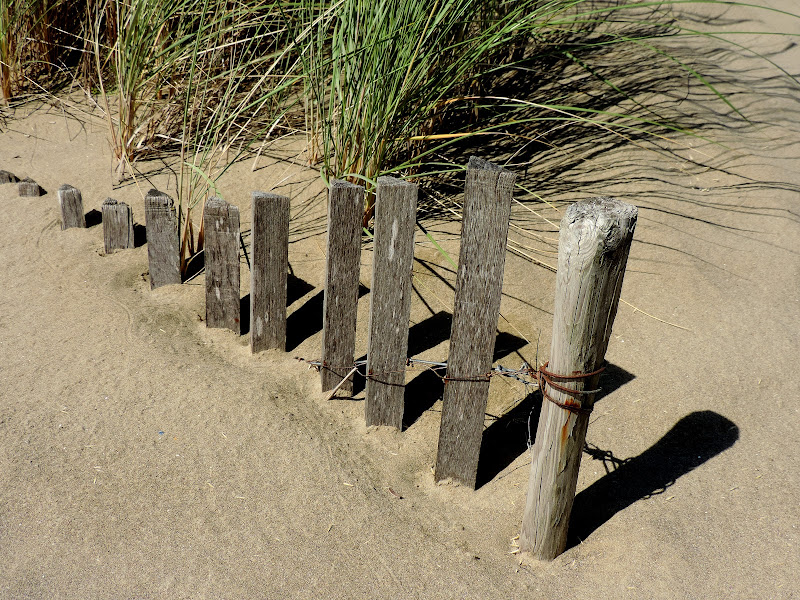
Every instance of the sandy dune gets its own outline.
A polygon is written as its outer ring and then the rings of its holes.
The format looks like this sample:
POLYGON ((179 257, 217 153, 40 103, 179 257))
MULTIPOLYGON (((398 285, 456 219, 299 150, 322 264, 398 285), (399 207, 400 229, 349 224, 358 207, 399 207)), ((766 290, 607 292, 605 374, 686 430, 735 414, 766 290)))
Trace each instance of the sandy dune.
MULTIPOLYGON (((151 185, 172 192, 176 179, 167 166, 147 165, 147 181, 112 189, 110 159, 102 122, 71 103, 19 108, 0 136, 0 168, 36 179, 48 192, 40 198, 19 198, 12 184, 0 188, 0 598, 795 598, 800 596, 800 445, 797 441, 800 386, 800 194, 797 86, 780 97, 735 96, 756 114, 751 128, 714 133, 730 150, 698 142, 673 161, 628 147, 610 151, 573 178, 583 186, 564 195, 613 194, 642 208, 608 358, 611 366, 586 439, 594 453, 584 455, 572 525, 572 546, 553 563, 520 565, 511 542, 520 527, 528 477, 527 418, 538 400, 517 383, 493 382, 485 437, 477 491, 432 482, 441 403, 435 378, 410 372, 405 432, 364 428, 362 395, 325 402, 316 373, 293 357, 319 358, 324 236, 324 194, 316 173, 299 167, 301 139, 272 150, 255 172, 245 163, 223 181, 223 193, 241 207, 244 229, 249 228, 249 190, 275 188, 293 197, 288 353, 250 354, 246 336, 205 328, 203 275, 187 284, 149 291, 146 245, 104 257, 101 225, 61 232, 55 191, 64 182, 82 189, 86 211, 97 210, 108 195, 131 204, 138 223, 144 223, 142 194, 151 185), (631 164, 647 176, 616 179, 631 164), (695 158, 717 168, 692 169, 695 158)), ((546 360, 550 342, 554 274, 509 253, 497 354, 506 366, 546 360)), ((419 234, 418 294, 413 297, 411 347, 417 356, 446 359, 452 274, 442 256, 419 234)), ((800 21, 773 13, 745 26, 761 30, 800 31, 800 21)), ((796 73, 800 51, 768 38, 763 49, 784 50, 773 59, 796 73)), ((428 224, 449 251, 457 253, 457 225, 448 221, 428 224)), ((360 297, 358 353, 365 353, 369 293, 360 297)), ((363 253, 362 282, 369 288, 371 251, 363 253)), ((242 263, 243 296, 249 287, 247 267, 242 263)), ((797 10, 788 0, 769 5, 797 10)))

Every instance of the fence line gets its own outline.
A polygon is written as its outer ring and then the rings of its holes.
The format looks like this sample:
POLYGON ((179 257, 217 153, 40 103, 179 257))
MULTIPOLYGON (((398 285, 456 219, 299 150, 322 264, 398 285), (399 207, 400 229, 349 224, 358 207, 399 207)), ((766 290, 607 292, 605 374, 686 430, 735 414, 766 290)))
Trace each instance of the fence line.
MULTIPOLYGON (((515 174, 472 156, 467 167, 460 248, 448 361, 438 362, 407 357, 417 186, 389 177, 379 177, 376 194, 375 243, 367 360, 354 361, 364 187, 334 179, 329 188, 321 361, 297 358, 320 372, 322 391, 353 391, 353 375, 358 372, 367 380, 365 418, 368 425, 402 426, 405 373, 412 370, 434 372, 444 383, 443 405, 434 477, 475 486, 490 379, 503 376, 540 390, 543 402, 535 443, 519 549, 542 559, 553 559, 564 550, 582 450, 588 448, 585 438, 616 311, 638 213, 636 207, 607 197, 571 204, 561 222, 551 360, 535 369, 524 363, 519 370, 492 364, 515 174)), ((252 265, 240 231, 239 208, 217 197, 208 198, 204 209, 206 297, 206 325, 241 331, 239 244, 251 270, 251 351, 286 347, 289 197, 252 192, 252 265)), ((144 199, 151 289, 180 282, 178 220, 173 199, 152 188, 144 199)), ((131 207, 108 197, 102 207, 105 252, 134 246, 131 207)), ((57 190, 63 228, 86 226, 80 190, 64 184, 57 190)), ((0 170, 0 183, 18 182, 20 195, 40 195, 45 191, 29 178, 20 181, 13 174, 0 170)))

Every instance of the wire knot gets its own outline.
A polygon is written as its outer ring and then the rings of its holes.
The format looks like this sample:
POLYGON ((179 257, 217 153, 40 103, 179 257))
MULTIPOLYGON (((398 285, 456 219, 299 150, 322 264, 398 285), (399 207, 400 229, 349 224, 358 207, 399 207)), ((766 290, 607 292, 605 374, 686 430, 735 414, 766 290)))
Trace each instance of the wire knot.
POLYGON ((594 407, 584 407, 577 403, 563 403, 559 402, 553 398, 547 393, 546 386, 571 396, 576 400, 581 396, 587 396, 595 394, 601 391, 601 388, 593 390, 578 390, 554 383, 553 379, 560 382, 565 382, 585 380, 601 373, 605 370, 605 366, 588 373, 578 373, 571 375, 565 375, 553 373, 546 369, 550 361, 543 364, 534 374, 539 384, 539 388, 542 394, 543 398, 549 401, 563 409, 576 414, 590 414, 594 407))

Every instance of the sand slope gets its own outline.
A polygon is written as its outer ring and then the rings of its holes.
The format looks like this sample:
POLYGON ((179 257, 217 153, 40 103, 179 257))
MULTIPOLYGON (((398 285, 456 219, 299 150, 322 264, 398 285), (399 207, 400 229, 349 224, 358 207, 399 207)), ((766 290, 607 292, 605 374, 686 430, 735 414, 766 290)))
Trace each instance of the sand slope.
MULTIPOLYGON (((737 152, 704 147, 724 170, 690 171, 626 149, 602 158, 610 168, 628 160, 658 170, 655 183, 616 183, 612 176, 586 187, 637 203, 642 209, 622 298, 679 329, 621 304, 607 357, 612 367, 586 439, 607 462, 585 455, 576 499, 572 548, 552 563, 520 566, 511 543, 520 526, 530 460, 524 448, 530 400, 487 429, 478 491, 432 483, 440 403, 424 396, 432 382, 418 377, 406 432, 365 429, 362 399, 323 401, 317 375, 292 357, 318 358, 324 240, 322 188, 315 175, 289 163, 301 146, 292 141, 253 172, 244 164, 222 187, 249 222, 249 190, 274 187, 293 196, 289 353, 250 355, 246 337, 204 328, 203 276, 186 285, 148 290, 146 246, 104 257, 101 226, 61 232, 55 190, 64 182, 81 188, 87 212, 109 195, 132 205, 137 222, 143 222, 142 188, 130 184, 112 191, 107 147, 101 122, 60 105, 20 108, 0 139, 0 167, 37 180, 49 193, 41 198, 19 198, 11 184, 0 188, 0 598, 793 598, 800 595, 799 407, 800 305, 800 212, 795 96, 758 101, 758 113, 772 124, 725 136, 737 152)), ((553 275, 509 254, 502 312, 502 362, 513 367, 523 360, 547 359, 552 311, 553 275)), ((418 267, 427 289, 413 299, 412 332, 421 355, 446 359, 448 286, 418 267)), ((525 396, 522 387, 494 381, 488 413, 505 414, 525 396)), ((419 236, 417 255, 446 276, 448 264, 419 236)), ((431 224, 448 250, 458 253, 453 223, 431 224)), ((369 294, 360 299, 358 352, 364 352, 369 294)), ((169 190, 175 175, 149 165, 150 184, 169 190)), ((774 14, 753 27, 787 30, 783 18, 774 14)), ((797 49, 778 55, 785 67, 797 69, 797 49)), ((369 287, 370 249, 365 249, 362 274, 369 287)), ((247 268, 243 263, 243 296, 248 290, 247 268)))

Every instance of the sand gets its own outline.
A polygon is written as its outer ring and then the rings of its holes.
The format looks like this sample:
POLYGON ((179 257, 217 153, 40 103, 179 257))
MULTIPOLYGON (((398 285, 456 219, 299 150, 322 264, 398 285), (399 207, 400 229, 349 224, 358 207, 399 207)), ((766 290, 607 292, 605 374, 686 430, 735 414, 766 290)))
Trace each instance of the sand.
MULTIPOLYGON (((142 165, 145 180, 113 188, 109 150, 100 116, 76 97, 18 108, 0 136, 0 167, 39 182, 48 192, 40 198, 19 198, 13 185, 0 186, 0 598, 793 598, 800 596, 799 408, 800 304, 799 148, 795 91, 760 99, 736 96, 757 114, 752 127, 714 133, 731 151, 697 141, 673 162, 630 147, 612 149, 566 178, 577 184, 564 197, 609 194, 637 204, 641 211, 607 359, 611 365, 586 438, 594 452, 583 456, 569 550, 550 563, 520 564, 512 543, 520 527, 528 478, 527 417, 538 401, 519 384, 493 380, 477 490, 434 483, 432 473, 441 407, 436 378, 411 372, 404 432, 363 426, 363 391, 353 399, 324 400, 316 373, 294 357, 319 358, 324 249, 324 191, 316 172, 303 168, 302 139, 271 148, 256 166, 242 163, 222 183, 223 194, 242 209, 244 230, 249 227, 249 190, 274 190, 292 196, 289 351, 250 355, 247 336, 204 327, 204 279, 150 291, 145 246, 104 256, 101 226, 61 231, 55 190, 65 182, 81 189, 87 213, 109 196, 128 203, 143 224, 143 192, 151 185, 173 192, 176 178, 168 163, 142 165), (646 175, 622 182, 614 175, 625 170, 646 175), (692 167, 700 152, 712 169, 692 167)), ((498 351, 505 366, 546 360, 550 342, 554 275, 508 253, 498 351)), ((417 356, 446 360, 453 273, 446 260, 418 233, 417 290, 412 303, 412 347, 417 356)), ((449 252, 458 254, 458 225, 447 219, 426 224, 449 252)), ((760 42, 784 68, 797 70, 800 52, 775 39, 760 42)), ((365 353, 369 292, 360 297, 357 355, 365 353)), ((773 13, 745 26, 785 32, 793 21, 773 13)), ((371 247, 363 252, 362 283, 370 288, 371 247)), ((775 0, 769 5, 792 10, 789 0, 775 0)), ((243 292, 250 283, 242 263, 243 292)))

